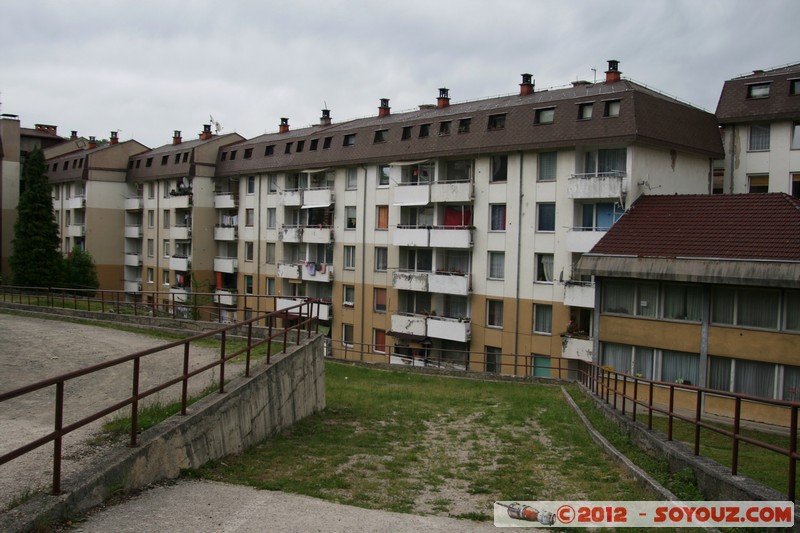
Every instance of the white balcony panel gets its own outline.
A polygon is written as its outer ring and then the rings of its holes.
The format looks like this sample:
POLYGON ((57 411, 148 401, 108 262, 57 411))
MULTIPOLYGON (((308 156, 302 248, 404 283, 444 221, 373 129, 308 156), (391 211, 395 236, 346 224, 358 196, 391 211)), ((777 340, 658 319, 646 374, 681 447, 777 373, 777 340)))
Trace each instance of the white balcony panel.
POLYGON ((235 273, 238 269, 238 259, 234 257, 214 257, 214 272, 235 273))
POLYGON ((126 253, 124 259, 124 266, 138 266, 142 264, 142 255, 137 253, 126 253))
POLYGON ((423 184, 421 185, 400 185, 393 188, 393 205, 398 206, 403 206, 426 205, 431 201, 431 184, 423 184))
POLYGON ((191 207, 192 203, 192 196, 189 194, 183 194, 181 195, 170 196, 167 202, 166 202, 170 208, 177 209, 187 209, 191 207))
POLYGON ((283 227, 280 232, 279 236, 279 240, 289 243, 298 243, 302 242, 303 228, 294 226, 287 227, 283 227))
POLYGON ((574 199, 617 199, 625 194, 624 185, 624 174, 617 173, 606 175, 575 175, 568 180, 568 197, 574 199))
POLYGON ((401 333, 423 337, 427 336, 426 315, 404 314, 400 314, 393 314, 391 317, 391 330, 394 332, 401 333))
POLYGON ((177 240, 189 240, 191 237, 191 228, 187 226, 173 226, 170 230, 170 238, 177 240))
POLYGON ((171 297, 175 303, 185 303, 188 299, 188 292, 185 288, 181 288, 171 287, 170 290, 171 297))
POLYGON ((296 206, 298 207, 303 205, 303 191, 299 190, 284 190, 282 194, 284 206, 296 206))
POLYGON ((470 182, 435 182, 431 188, 431 201, 436 202, 471 202, 473 195, 473 184, 470 182))
POLYGON ((64 205, 66 209, 78 209, 85 208, 86 202, 85 196, 75 196, 65 200, 65 205, 64 205))
POLYGON ((294 263, 279 263, 277 266, 277 271, 278 277, 288 279, 301 279, 301 271, 302 265, 294 263))
POLYGON ((186 257, 178 256, 171 256, 169 262, 169 266, 170 270, 177 271, 188 271, 190 268, 190 259, 186 257))
POLYGON ((429 238, 430 230, 426 228, 396 228, 393 234, 393 244, 396 246, 404 246, 427 247, 429 246, 429 238))
POLYGON ((218 209, 231 209, 236 208, 236 199, 232 193, 217 193, 214 198, 214 207, 218 209))
POLYGON ((592 350, 593 342, 591 339, 563 336, 562 339, 562 357, 570 359, 577 359, 588 362, 592 362, 592 350))
POLYGON ((327 244, 333 241, 333 230, 328 227, 304 227, 302 231, 302 242, 316 244, 327 244))
POLYGON ((221 289, 217 289, 215 292, 214 299, 215 303, 222 305, 234 306, 237 305, 238 297, 237 292, 221 289))
POLYGON ((125 227, 124 234, 126 238, 138 239, 142 237, 142 227, 137 225, 129 225, 125 227))
POLYGON ((433 338, 449 340, 460 342, 468 342, 470 338, 471 332, 470 324, 469 320, 460 320, 442 317, 427 317, 427 335, 433 338))
POLYGON ((329 282, 333 280, 333 267, 332 265, 313 263, 306 263, 301 266, 302 279, 306 281, 325 282, 329 282))
POLYGON ((566 283, 564 289, 564 305, 585 308, 594 308, 595 291, 595 287, 593 283, 566 283))
POLYGON ((465 296, 469 294, 470 286, 470 279, 469 275, 464 275, 440 273, 429 274, 428 287, 429 292, 434 293, 458 295, 465 296))
POLYGON ((137 280, 124 280, 124 292, 137 292, 142 291, 141 282, 137 280))
POLYGON ((565 243, 566 247, 569 252, 580 253, 588 253, 606 233, 605 231, 583 231, 572 229, 567 232, 565 243))
POLYGON ((221 241, 234 241, 237 239, 238 231, 237 227, 228 227, 216 226, 214 229, 214 239, 221 241))
POLYGON ((328 207, 334 203, 334 194, 332 190, 328 189, 312 189, 303 191, 302 207, 307 208, 328 207))
POLYGON ((73 237, 81 237, 85 235, 85 225, 81 224, 74 224, 66 227, 66 236, 73 237))
POLYGON ((467 228, 462 229, 458 228, 449 229, 439 228, 430 229, 430 247, 436 247, 449 248, 468 249, 472 247, 472 230, 467 228))
POLYGON ((134 197, 132 198, 126 198, 124 202, 124 208, 127 210, 143 210, 143 197, 134 197))
POLYGON ((424 272, 393 271, 392 285, 395 289, 427 292, 428 290, 429 273, 424 272))
MULTIPOLYGON (((330 303, 319 302, 311 304, 310 310, 319 320, 326 321, 330 320, 332 316, 332 307, 330 303)), ((276 310, 280 311, 281 310, 293 307, 306 301, 306 298, 298 297, 294 298, 276 298, 276 310)), ((293 312, 298 313, 302 311, 304 313, 308 312, 308 307, 294 309, 293 312)))

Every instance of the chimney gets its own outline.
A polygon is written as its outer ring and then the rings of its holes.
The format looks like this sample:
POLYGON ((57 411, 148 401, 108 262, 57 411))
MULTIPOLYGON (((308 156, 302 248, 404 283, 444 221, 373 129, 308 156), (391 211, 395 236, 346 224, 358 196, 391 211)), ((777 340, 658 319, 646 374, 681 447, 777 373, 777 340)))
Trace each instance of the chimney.
POLYGON ((332 122, 329 109, 322 109, 322 115, 320 119, 320 125, 323 126, 330 126, 332 122))
POLYGON ((173 134, 172 144, 175 145, 182 143, 181 132, 180 130, 174 130, 174 136, 173 134))
POLYGON ((210 124, 204 124, 203 126, 203 130, 199 137, 202 140, 207 140, 211 138, 212 137, 211 126, 210 124))
POLYGON ((70 140, 76 140, 78 139, 78 135, 77 130, 72 130, 71 133, 70 140))
POLYGON ((525 73, 521 75, 522 77, 522 82, 520 85, 520 96, 526 96, 534 93, 535 84, 532 79, 532 75, 528 73, 525 73))
POLYGON ((289 131, 289 119, 287 118, 281 118, 280 121, 279 129, 279 133, 288 133, 289 131))
POLYGON ((450 102, 449 94, 449 90, 446 88, 439 88, 439 95, 437 99, 437 108, 441 109, 449 106, 450 102))
POLYGON ((378 116, 382 118, 390 115, 389 98, 382 98, 380 101, 380 105, 378 109, 378 116))
POLYGON ((114 145, 118 144, 119 141, 118 136, 118 132, 116 131, 111 131, 110 134, 110 145, 114 145))
POLYGON ((90 136, 89 138, 88 145, 88 149, 93 149, 97 148, 96 136, 90 136))
POLYGON ((608 70, 605 72, 606 76, 606 83, 613 83, 621 80, 621 73, 618 69, 619 65, 619 61, 615 60, 608 60, 608 70))

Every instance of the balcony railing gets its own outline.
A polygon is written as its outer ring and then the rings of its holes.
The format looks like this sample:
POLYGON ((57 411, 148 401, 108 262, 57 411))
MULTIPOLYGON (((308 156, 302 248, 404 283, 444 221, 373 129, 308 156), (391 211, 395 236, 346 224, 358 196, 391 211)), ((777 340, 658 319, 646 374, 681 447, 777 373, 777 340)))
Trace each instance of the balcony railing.
POLYGON ((564 289, 564 305, 569 306, 587 308, 594 308, 595 288, 594 283, 588 282, 566 281, 564 289))
POLYGON ((431 202, 471 202, 473 199, 473 183, 470 181, 437 181, 431 185, 431 202))
POLYGON ((124 280, 124 284, 123 287, 125 292, 131 293, 140 292, 142 289, 142 285, 141 281, 137 280, 124 280))
POLYGON ((85 208, 86 204, 86 198, 82 195, 77 195, 79 196, 74 196, 65 200, 65 209, 78 209, 85 208))
POLYGON ((291 207, 298 207, 303 205, 303 191, 298 189, 294 189, 290 190, 287 189, 282 192, 283 205, 291 207))
POLYGON ((131 197, 125 198, 124 205, 124 209, 132 211, 138 211, 143 209, 143 199, 140 195, 136 197, 131 197))
POLYGON ((627 174, 623 171, 612 171, 597 173, 575 174, 568 180, 568 197, 574 199, 615 198, 619 198, 626 193, 625 180, 627 174))
POLYGON ((330 302, 318 301, 304 297, 278 297, 276 300, 276 311, 294 307, 301 303, 311 300, 315 302, 311 307, 313 315, 320 320, 327 321, 332 318, 332 305, 330 302))
POLYGON ((303 228, 298 226, 283 226, 279 234, 279 240, 289 243, 298 243, 302 242, 303 228))
POLYGON ((191 261, 190 257, 183 255, 177 255, 177 254, 170 257, 169 264, 169 269, 175 271, 189 271, 191 267, 191 261))
POLYGON ((444 317, 429 316, 427 319, 427 335, 432 338, 450 340, 458 342, 469 342, 471 335, 471 326, 469 318, 460 319, 444 317))
POLYGON ((73 224, 66 227, 66 232, 67 236, 72 237, 81 237, 85 236, 85 224, 73 224))
POLYGON ((472 228, 465 226, 435 226, 430 230, 429 239, 429 246, 434 247, 449 248, 468 249, 472 247, 472 228))
POLYGON ((214 239, 221 241, 235 241, 238 237, 238 228, 235 226, 228 226, 216 225, 214 229, 214 239))
POLYGON ((400 333, 425 338, 427 335, 427 326, 426 315, 410 313, 398 313, 391 315, 391 328, 392 332, 400 333))
POLYGON ((139 253, 125 253, 124 264, 126 266, 140 266, 142 263, 142 255, 139 253))
POLYGON ((235 257, 214 257, 214 271, 217 272, 229 273, 230 274, 235 273, 238 269, 238 259, 235 257))
POLYGON ((234 289, 216 289, 214 296, 214 302, 223 305, 233 306, 237 305, 237 291, 234 289))
POLYGON ((302 229, 302 242, 314 244, 328 244, 333 242, 333 229, 328 226, 307 226, 302 229))
POLYGON ((214 207, 217 209, 231 209, 236 208, 237 204, 236 201, 236 197, 233 193, 229 192, 216 192, 214 198, 214 207))
POLYGON ((570 359, 576 359, 588 362, 592 362, 593 342, 591 338, 584 336, 577 336, 564 334, 562 337, 562 357, 570 359))
POLYGON ((190 226, 186 225, 174 225, 170 230, 170 237, 176 240, 189 240, 191 237, 192 231, 190 226))
POLYGON ((429 238, 431 230, 427 227, 423 227, 407 225, 398 225, 393 234, 393 245, 398 246, 428 247, 430 242, 429 238))
POLYGON ((320 188, 318 189, 307 189, 302 192, 302 204, 303 208, 309 208, 328 207, 334 203, 334 193, 331 189, 325 188, 320 188))
POLYGON ((126 225, 125 227, 124 234, 126 238, 130 238, 137 239, 142 237, 142 225, 126 225))

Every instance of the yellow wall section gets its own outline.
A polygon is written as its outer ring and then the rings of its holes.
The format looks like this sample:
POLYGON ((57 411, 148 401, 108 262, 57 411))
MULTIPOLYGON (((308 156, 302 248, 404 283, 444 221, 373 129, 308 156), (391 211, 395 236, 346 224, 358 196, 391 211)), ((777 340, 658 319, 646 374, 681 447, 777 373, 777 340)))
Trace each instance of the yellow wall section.
POLYGON ((600 327, 601 341, 632 345, 641 345, 645 344, 649 347, 695 353, 700 353, 701 337, 701 326, 697 324, 692 324, 616 316, 602 315, 600 327))

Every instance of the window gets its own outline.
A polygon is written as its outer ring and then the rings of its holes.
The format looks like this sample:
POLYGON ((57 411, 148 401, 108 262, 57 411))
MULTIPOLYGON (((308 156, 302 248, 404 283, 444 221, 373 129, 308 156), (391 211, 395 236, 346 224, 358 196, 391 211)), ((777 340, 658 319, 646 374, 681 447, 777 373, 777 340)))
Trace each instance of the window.
POLYGON ((387 205, 380 205, 376 207, 376 229, 387 230, 388 226, 389 210, 387 205))
POLYGON ((775 329, 779 327, 780 295, 778 290, 748 288, 712 287, 712 314, 711 319, 712 323, 733 325, 749 327, 775 329))
POLYGON ((246 148, 244 151, 243 155, 243 159, 250 159, 252 156, 253 148, 246 148))
POLYGON ((769 96, 770 87, 770 83, 759 83, 755 84, 751 84, 747 86, 747 98, 765 98, 769 96))
POLYGON ((357 190, 357 183, 358 169, 354 167, 346 168, 346 179, 345 188, 348 190, 357 190))
POLYGON ((487 299, 486 304, 487 313, 486 320, 487 327, 503 327, 503 301, 499 300, 487 299))
POLYGON ((352 285, 345 285, 343 288, 343 305, 350 308, 354 307, 355 299, 355 287, 352 285))
POLYGON ((791 79, 789 80, 790 88, 790 95, 796 95, 800 94, 800 79, 791 79))
POLYGON ((490 231, 506 231, 506 204, 494 204, 490 206, 490 231))
POLYGON ((497 156, 492 156, 491 161, 491 182, 502 182, 507 181, 508 165, 508 157, 505 155, 501 155, 497 156))
POLYGON ((238 150, 232 150, 230 153, 230 160, 232 161, 236 159, 237 151, 238 150))
POLYGON ((264 156, 270 156, 274 155, 274 151, 275 145, 266 145, 265 148, 264 156))
POLYGON ((386 312, 387 308, 387 290, 384 288, 374 288, 374 311, 379 312, 386 312))
POLYGON ((152 157, 148 157, 146 161, 146 167, 151 167, 152 165, 153 159, 152 157))
POLYGON ((667 382, 675 382, 690 385, 697 385, 699 376, 699 356, 697 354, 667 350, 662 350, 661 356, 661 373, 660 380, 667 382))
POLYGON ((255 176, 248 176, 247 179, 246 192, 249 196, 250 195, 255 193, 255 176))
POLYGON ((534 304, 534 317, 533 332, 540 334, 552 334, 552 305, 542 304, 534 304))
POLYGON ((356 229, 357 222, 356 213, 356 206, 345 206, 345 220, 346 222, 345 229, 356 229))
POLYGON ((275 243, 269 242, 265 244, 266 262, 268 264, 274 264, 276 260, 275 257, 275 243))
POLYGON ((150 199, 154 199, 155 197, 155 183, 153 182, 149 182, 148 185, 148 198, 150 199))
POLYGON ((254 208, 247 208, 245 212, 245 226, 250 227, 254 226, 254 208))
POLYGON ((387 141, 388 131, 388 129, 384 129, 380 130, 376 130, 374 134, 374 138, 373 142, 376 143, 383 143, 387 141))
POLYGON ((796 150, 800 150, 800 122, 795 122, 793 125, 793 129, 791 143, 791 149, 796 150))
POLYGON ((275 278, 270 277, 266 277, 266 294, 269 295, 275 295, 276 293, 276 287, 275 278))
POLYGON ((592 118, 593 106, 593 101, 588 103, 582 103, 578 105, 578 120, 587 120, 592 118))
POLYGON ((378 186, 388 186, 390 182, 390 165, 380 165, 378 168, 378 186))
POLYGON ((344 245, 344 269, 349 270, 355 269, 356 260, 356 256, 355 251, 356 251, 355 246, 349 245, 344 245))
POLYGON ((252 242, 245 242, 245 261, 251 262, 253 261, 254 253, 254 243, 252 242))
POLYGON ((343 146, 347 147, 350 146, 354 146, 355 144, 355 140, 356 134, 348 134, 344 136, 343 141, 343 146))
POLYGON ((541 152, 538 156, 538 181, 554 181, 556 178, 556 174, 557 152, 541 152))
POLYGON ((170 241, 166 239, 163 242, 163 256, 165 257, 169 257, 170 255, 170 241))
POLYGON ((148 257, 153 257, 154 255, 154 240, 152 239, 147 239, 147 253, 148 257))
POLYGON ((450 135, 451 131, 451 126, 452 122, 450 121, 444 121, 439 124, 439 130, 438 134, 441 136, 450 135))
POLYGON ((175 153, 174 164, 178 164, 180 163, 181 155, 180 153, 176 154, 175 153))
POLYGON ((537 226, 536 230, 542 232, 550 232, 555 231, 555 211, 556 207, 555 203, 537 203, 537 226))
POLYGON ((154 283, 154 269, 152 268, 148 268, 147 271, 147 283, 152 284, 154 283))
POLYGON ((267 178, 268 186, 268 192, 269 194, 273 194, 277 192, 278 188, 277 181, 277 175, 275 174, 268 174, 267 178))
POLYGON ((748 193, 765 193, 769 192, 769 175, 748 175, 748 193))
POLYGON ((170 285, 170 281, 169 280, 170 274, 169 270, 166 270, 162 271, 162 283, 165 287, 170 285))
POLYGON ((287 142, 285 146, 284 154, 290 154, 292 149, 293 143, 294 142, 287 142))
POLYGON ((430 124, 422 124, 421 126, 420 124, 419 138, 425 138, 429 137, 430 131, 430 124))
POLYGON ((154 210, 148 210, 148 214, 147 218, 148 222, 148 228, 153 228, 154 226, 154 210))
POLYGON ((540 377, 549 377, 550 375, 551 360, 548 355, 532 354, 533 363, 533 376, 540 377))
POLYGON ((504 252, 489 252, 489 271, 488 275, 489 279, 504 279, 504 258, 505 260, 504 252))
POLYGON ((413 126, 404 126, 402 130, 401 140, 408 140, 411 138, 413 126))
POLYGON ((343 347, 348 348, 354 348, 354 326, 351 324, 343 324, 342 335, 342 343, 343 347))
POLYGON ((267 208, 266 212, 267 216, 267 229, 276 229, 276 215, 277 211, 276 208, 267 208))
POLYGON ((489 346, 485 346, 485 372, 490 373, 499 373, 502 365, 502 356, 500 348, 489 346))
POLYGON ((458 133, 460 134, 465 133, 469 133, 471 124, 471 118, 463 118, 459 120, 458 129, 458 133))
POLYGON ((622 216, 623 212, 618 204, 611 202, 601 202, 599 203, 589 203, 581 205, 582 216, 580 230, 585 231, 606 231, 622 216))
POLYGON ((749 151, 766 151, 770 149, 770 124, 755 124, 750 126, 749 131, 749 143, 748 147, 749 151))
POLYGON ((535 111, 535 115, 534 124, 549 124, 554 122, 555 108, 545 108, 543 109, 539 109, 535 111))
POLYGON ((244 276, 245 286, 245 294, 249 295, 253 294, 253 276, 251 275, 246 275, 244 276))
POLYGON ((385 247, 375 247, 375 271, 386 271, 388 268, 388 249, 385 247))
POLYGON ((312 151, 316 151, 318 148, 318 139, 313 139, 310 141, 310 145, 309 150, 312 151))
POLYGON ((668 284, 663 286, 663 318, 667 319, 697 321, 701 321, 702 317, 703 293, 701 287, 696 285, 686 285, 668 284))
POLYGON ((549 283, 553 283, 553 266, 554 258, 553 254, 548 254, 545 253, 541 254, 535 254, 536 264, 536 271, 535 273, 537 282, 549 283))
POLYGON ((162 219, 163 221, 163 228, 165 229, 169 229, 170 227, 170 211, 168 210, 164 210, 162 219))
POLYGON ((386 353, 386 334, 385 330, 381 329, 373 329, 373 351, 377 353, 386 353))
POLYGON ((296 153, 301 153, 304 149, 305 140, 299 140, 297 143, 296 153))
POLYGON ((605 102, 604 110, 604 117, 614 117, 619 116, 620 112, 620 100, 613 100, 605 102))
POLYGON ((169 157, 168 155, 164 155, 163 157, 162 155, 161 164, 162 166, 167 164, 169 159, 169 157))
POLYGON ((791 195, 796 198, 800 198, 800 173, 792 174, 791 195))
POLYGON ((496 114, 494 115, 490 115, 488 119, 487 129, 490 131, 504 129, 505 126, 506 116, 505 114, 496 114))
POLYGON ((323 149, 329 149, 331 145, 332 141, 332 136, 328 136, 323 139, 323 149))

